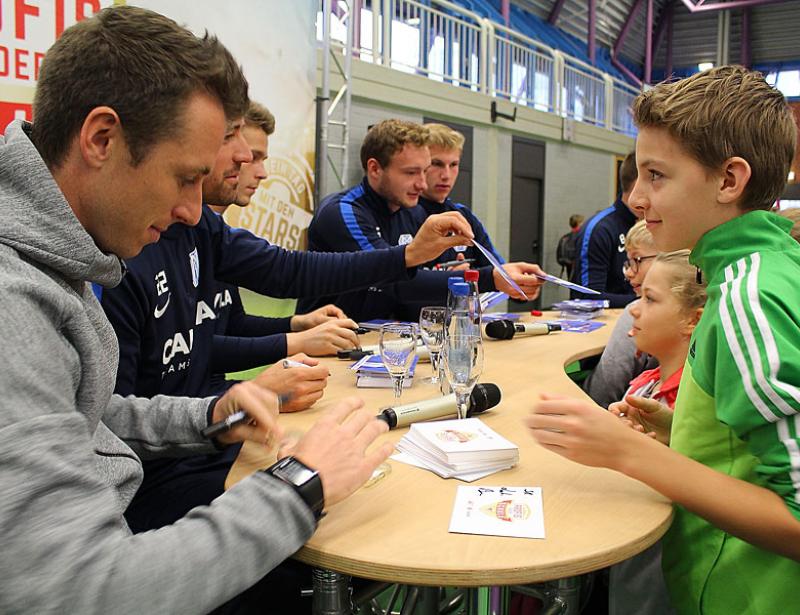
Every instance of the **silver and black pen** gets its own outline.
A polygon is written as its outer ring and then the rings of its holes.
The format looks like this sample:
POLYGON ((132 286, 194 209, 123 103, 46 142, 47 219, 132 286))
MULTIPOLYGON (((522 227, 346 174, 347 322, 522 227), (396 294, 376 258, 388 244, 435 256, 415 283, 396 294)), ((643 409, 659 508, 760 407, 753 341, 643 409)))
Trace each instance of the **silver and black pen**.
MULTIPOLYGON (((245 410, 240 410, 228 416, 224 419, 205 428, 201 432, 202 436, 209 439, 215 438, 231 430, 237 426, 252 420, 245 410)), ((279 409, 291 399, 291 394, 278 395, 278 405, 279 409)))

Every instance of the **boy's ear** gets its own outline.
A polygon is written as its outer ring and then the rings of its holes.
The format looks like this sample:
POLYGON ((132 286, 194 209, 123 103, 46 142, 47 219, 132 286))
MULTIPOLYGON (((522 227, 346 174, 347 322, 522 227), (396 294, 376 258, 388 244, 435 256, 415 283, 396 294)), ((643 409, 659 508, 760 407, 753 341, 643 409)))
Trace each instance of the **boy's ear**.
POLYGON ((367 175, 372 178, 377 179, 383 169, 383 168, 376 158, 369 158, 367 161, 367 175))
POLYGON ((113 151, 119 147, 124 141, 120 117, 111 107, 101 106, 91 110, 84 120, 79 135, 79 146, 82 159, 89 167, 100 168, 111 156, 113 151))
POLYGON ((727 204, 733 204, 741 202, 742 196, 751 176, 752 171, 748 162, 744 159, 740 157, 733 157, 728 159, 723 163, 721 171, 721 182, 718 193, 718 199, 720 203, 727 204))

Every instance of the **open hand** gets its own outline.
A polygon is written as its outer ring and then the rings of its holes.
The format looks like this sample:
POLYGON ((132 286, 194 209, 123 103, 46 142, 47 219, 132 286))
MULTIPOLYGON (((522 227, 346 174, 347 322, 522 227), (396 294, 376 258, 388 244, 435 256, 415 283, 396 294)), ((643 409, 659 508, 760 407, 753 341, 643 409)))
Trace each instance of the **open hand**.
POLYGON ((278 458, 292 455, 318 472, 322 483, 326 507, 332 505, 346 498, 367 481, 377 466, 388 458, 393 450, 393 444, 386 442, 367 454, 367 450, 377 437, 389 430, 386 423, 375 418, 374 414, 363 409, 363 400, 351 397, 343 400, 324 414, 320 420, 298 441, 280 449, 278 458))
POLYGON ((531 414, 527 417, 526 422, 536 440, 544 447, 569 459, 585 465, 610 468, 620 470, 625 459, 626 452, 646 437, 624 425, 618 418, 592 402, 579 400, 556 395, 542 394, 540 402, 535 405, 531 414))

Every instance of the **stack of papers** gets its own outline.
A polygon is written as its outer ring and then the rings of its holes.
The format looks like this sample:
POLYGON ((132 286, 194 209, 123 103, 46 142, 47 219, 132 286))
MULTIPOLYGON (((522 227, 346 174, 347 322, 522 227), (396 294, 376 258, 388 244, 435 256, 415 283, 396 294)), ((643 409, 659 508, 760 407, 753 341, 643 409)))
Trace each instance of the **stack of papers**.
POLYGON ((576 319, 585 320, 594 318, 600 316, 603 312, 604 308, 608 308, 609 304, 608 300, 571 299, 558 302, 553 304, 553 309, 561 311, 560 317, 564 319, 576 319))
POLYGON ((392 457, 399 461, 430 470, 444 478, 455 478, 468 482, 484 477, 496 472, 513 467, 519 460, 518 447, 498 434, 477 418, 431 422, 421 422, 412 424, 409 431, 398 443, 397 448, 400 454, 392 457))
MULTIPOLYGON (((356 386, 362 388, 392 388, 392 382, 391 377, 382 360, 379 355, 367 355, 350 366, 350 369, 356 373, 356 386)), ((404 379, 403 388, 408 388, 412 386, 415 368, 419 358, 415 356, 409 369, 409 372, 404 379)))
POLYGON ((486 323, 495 321, 500 320, 507 320, 516 321, 520 319, 520 313, 510 313, 496 312, 494 313, 486 313, 482 314, 482 323, 486 323))

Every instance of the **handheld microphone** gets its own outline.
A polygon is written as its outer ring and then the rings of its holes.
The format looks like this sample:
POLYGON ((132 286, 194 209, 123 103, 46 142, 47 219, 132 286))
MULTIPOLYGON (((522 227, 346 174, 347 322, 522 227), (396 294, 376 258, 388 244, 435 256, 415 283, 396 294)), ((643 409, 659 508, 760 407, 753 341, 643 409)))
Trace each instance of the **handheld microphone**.
MULTIPOLYGON (((406 426, 414 422, 436 419, 457 414, 457 407, 455 393, 440 397, 383 409, 376 417, 386 422, 390 429, 406 426)), ((479 414, 499 404, 501 397, 499 386, 489 383, 475 385, 469 399, 469 403, 467 415, 469 417, 479 414)))
POLYGON ((563 328, 559 324, 539 323, 516 323, 510 320, 498 320, 486 324, 485 329, 485 333, 488 337, 501 340, 511 339, 516 335, 546 335, 553 331, 559 331, 563 328))

